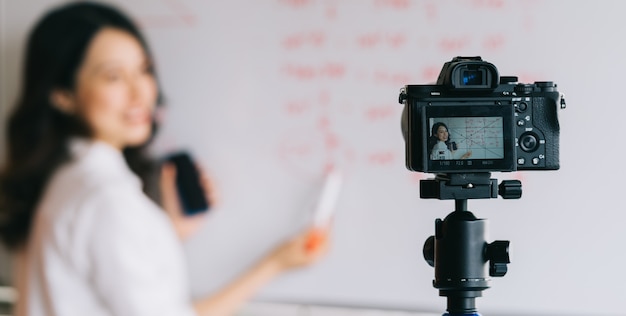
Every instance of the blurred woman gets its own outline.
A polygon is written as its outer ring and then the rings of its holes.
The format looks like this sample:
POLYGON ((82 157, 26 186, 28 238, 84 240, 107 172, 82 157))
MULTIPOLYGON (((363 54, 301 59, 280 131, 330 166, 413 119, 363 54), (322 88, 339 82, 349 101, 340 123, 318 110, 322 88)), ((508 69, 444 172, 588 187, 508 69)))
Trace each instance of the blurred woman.
MULTIPOLYGON (((0 174, 0 235, 4 243, 16 253, 16 285, 20 294, 16 309, 17 315, 230 315, 261 286, 283 271, 313 263, 326 251, 326 239, 316 248, 307 247, 306 241, 310 231, 304 232, 278 247, 236 280, 214 295, 195 301, 191 299, 181 242, 198 228, 203 216, 183 216, 175 183, 176 169, 171 165, 160 167, 147 158, 144 152, 155 132, 154 113, 162 98, 151 54, 144 39, 134 24, 119 11, 106 5, 80 2, 59 7, 45 15, 34 28, 28 40, 21 94, 8 123, 8 160, 0 174), (161 177, 151 177, 156 169, 161 177), (146 192, 159 192, 150 198, 146 192)), ((210 181, 204 180, 208 198, 213 199, 210 181)))

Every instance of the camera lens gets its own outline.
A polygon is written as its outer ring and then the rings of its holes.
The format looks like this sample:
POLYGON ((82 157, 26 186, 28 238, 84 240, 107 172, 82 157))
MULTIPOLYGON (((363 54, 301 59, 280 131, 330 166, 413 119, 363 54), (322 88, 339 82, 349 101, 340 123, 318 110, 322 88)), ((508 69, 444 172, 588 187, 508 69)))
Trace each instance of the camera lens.
POLYGON ((538 148, 539 144, 539 142, 536 135, 535 135, 531 133, 526 133, 522 134, 519 140, 519 144, 522 150, 526 152, 530 152, 534 151, 538 148))

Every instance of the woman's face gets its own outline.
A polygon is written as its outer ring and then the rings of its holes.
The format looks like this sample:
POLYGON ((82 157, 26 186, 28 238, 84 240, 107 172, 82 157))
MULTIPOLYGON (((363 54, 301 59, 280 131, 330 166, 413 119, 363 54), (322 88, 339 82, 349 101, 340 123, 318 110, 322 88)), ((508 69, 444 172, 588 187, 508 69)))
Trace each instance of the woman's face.
POLYGON ((448 132, 446 127, 444 126, 439 126, 437 130, 437 132, 436 136, 439 141, 444 141, 444 142, 448 140, 448 132))
POLYGON ((129 146, 136 146, 145 143, 152 134, 152 118, 158 92, 156 82, 151 70, 151 63, 139 41, 132 35, 122 30, 111 28, 105 28, 98 32, 92 40, 87 50, 84 60, 77 73, 76 84, 73 94, 74 112, 78 115, 87 123, 94 138, 108 143, 119 149, 129 146))

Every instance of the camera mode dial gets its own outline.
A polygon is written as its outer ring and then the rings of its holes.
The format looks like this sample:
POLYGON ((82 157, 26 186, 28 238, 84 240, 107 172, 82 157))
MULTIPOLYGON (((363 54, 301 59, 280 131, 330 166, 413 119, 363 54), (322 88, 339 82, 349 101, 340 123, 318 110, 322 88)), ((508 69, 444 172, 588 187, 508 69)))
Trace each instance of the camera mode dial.
POLYGON ((554 82, 550 81, 538 81, 540 82, 535 82, 535 85, 539 88, 540 88, 542 92, 552 92, 556 91, 556 89, 557 85, 554 82))
POLYGON ((519 94, 530 94, 533 90, 533 85, 529 84, 520 84, 522 83, 518 84, 514 87, 514 91, 519 94))

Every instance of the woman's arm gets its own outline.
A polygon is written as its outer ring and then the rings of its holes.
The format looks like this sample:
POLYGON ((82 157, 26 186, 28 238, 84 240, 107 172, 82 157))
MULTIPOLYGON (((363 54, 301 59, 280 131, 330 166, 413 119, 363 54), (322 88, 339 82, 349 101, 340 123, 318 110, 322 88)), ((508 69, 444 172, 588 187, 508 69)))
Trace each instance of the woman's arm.
POLYGON ((471 157, 472 153, 472 151, 470 150, 468 151, 461 156, 460 159, 466 159, 470 157, 471 157))
POLYGON ((237 310, 264 285, 283 272, 289 270, 300 267, 306 266, 316 261, 326 252, 328 247, 326 231, 323 231, 321 243, 314 247, 308 247, 307 243, 311 235, 315 231, 309 230, 295 237, 277 248, 271 253, 234 281, 218 292, 194 303, 194 307, 199 316, 231 315, 237 310))
POLYGON ((274 262, 268 258, 263 260, 225 288, 213 295, 205 298, 194 303, 194 308, 199 316, 220 315, 231 315, 262 286, 278 275, 281 271, 280 267, 274 262))
MULTIPOLYGON (((194 302, 193 306, 198 316, 220 316, 231 315, 237 310, 264 285, 283 272, 296 268, 306 266, 316 261, 328 250, 328 230, 324 228, 312 228, 301 233, 279 246, 227 286, 216 293, 194 302)), ((176 171, 174 166, 170 164, 164 164, 161 175, 161 193, 163 205, 174 226, 179 237, 183 240, 193 234, 200 226, 204 219, 205 215, 195 215, 191 217, 183 215, 175 183, 176 171)), ((212 184, 207 178, 203 176, 203 184, 211 205, 215 204, 215 191, 212 184)))

